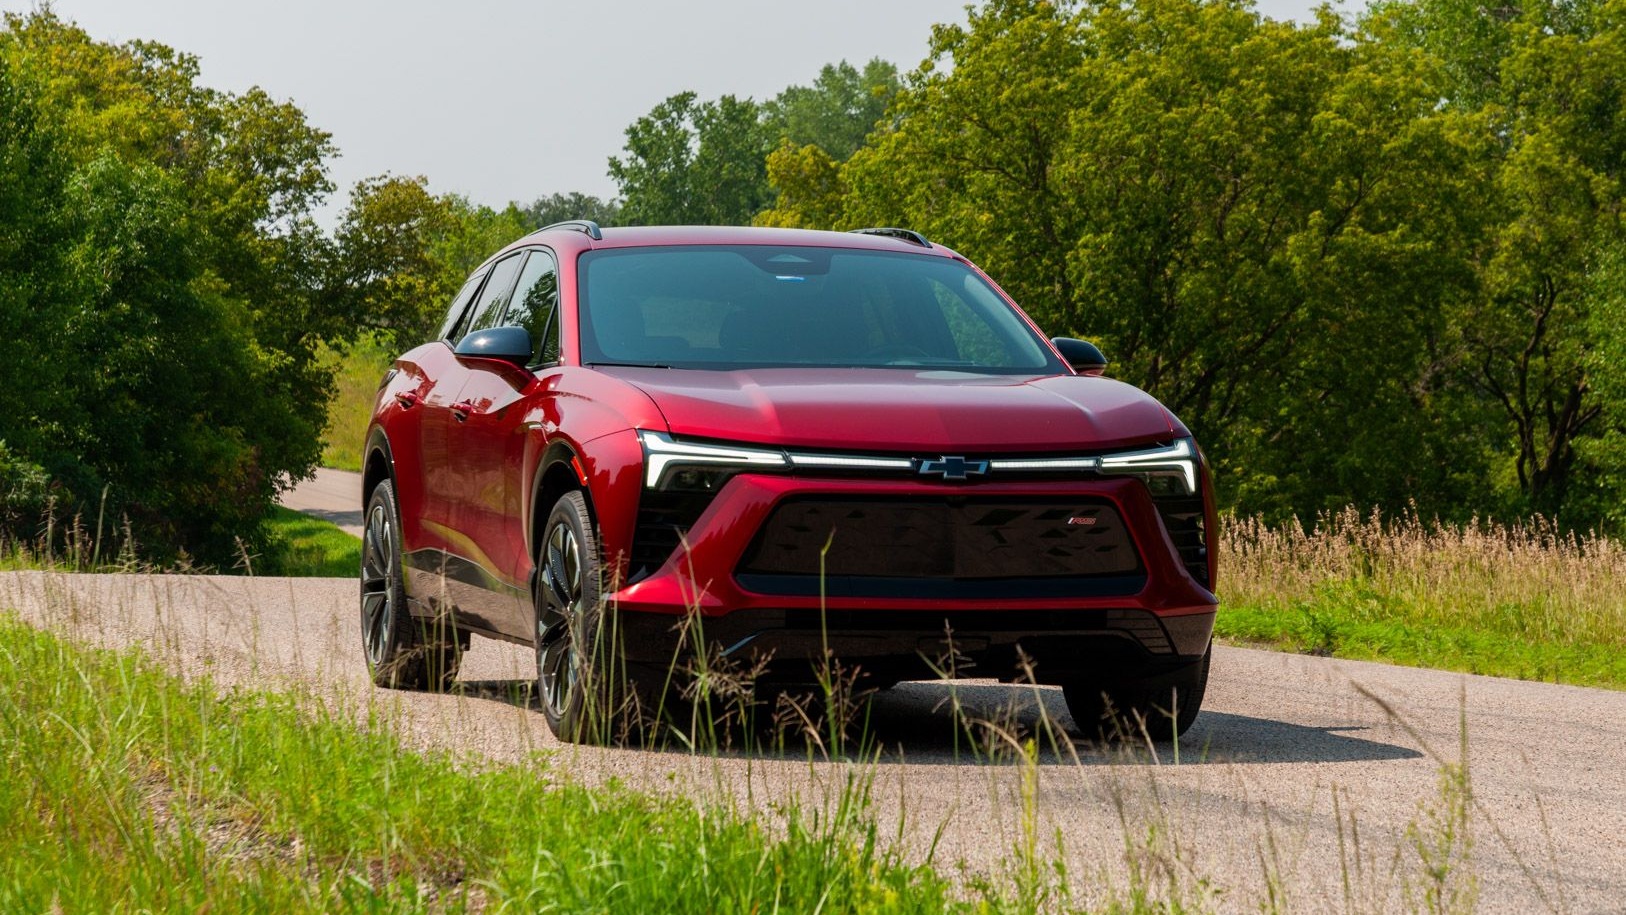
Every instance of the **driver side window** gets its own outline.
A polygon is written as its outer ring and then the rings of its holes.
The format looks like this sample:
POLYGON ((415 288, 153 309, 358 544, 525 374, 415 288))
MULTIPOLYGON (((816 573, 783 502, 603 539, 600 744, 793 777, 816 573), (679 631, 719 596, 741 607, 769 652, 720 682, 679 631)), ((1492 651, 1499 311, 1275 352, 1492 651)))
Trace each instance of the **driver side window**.
POLYGON ((532 342, 532 366, 556 363, 560 359, 559 333, 557 317, 558 299, 558 273, 555 259, 548 251, 532 250, 520 275, 512 301, 502 321, 503 325, 523 327, 528 331, 532 342))
POLYGON ((454 346, 468 330, 468 306, 480 287, 485 274, 479 273, 470 278, 455 298, 448 311, 448 315, 440 331, 439 338, 448 341, 454 346))

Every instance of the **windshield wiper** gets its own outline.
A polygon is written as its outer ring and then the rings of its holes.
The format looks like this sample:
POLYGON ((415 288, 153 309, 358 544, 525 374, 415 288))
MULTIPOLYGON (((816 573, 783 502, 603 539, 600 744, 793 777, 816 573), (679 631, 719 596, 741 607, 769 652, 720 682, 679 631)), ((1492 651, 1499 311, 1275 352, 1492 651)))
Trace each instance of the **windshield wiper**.
POLYGON ((610 367, 639 367, 648 368, 671 369, 670 365, 657 363, 643 362, 595 362, 586 362, 585 365, 597 367, 599 366, 610 367))

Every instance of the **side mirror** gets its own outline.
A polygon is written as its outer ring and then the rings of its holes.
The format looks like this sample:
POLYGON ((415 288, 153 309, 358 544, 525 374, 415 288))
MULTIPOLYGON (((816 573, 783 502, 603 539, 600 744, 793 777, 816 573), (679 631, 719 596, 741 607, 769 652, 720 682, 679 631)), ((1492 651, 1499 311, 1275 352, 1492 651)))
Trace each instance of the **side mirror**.
POLYGON ((1075 338, 1057 337, 1051 341, 1067 363, 1080 374, 1088 376, 1099 376, 1103 374, 1108 363, 1107 359, 1093 343, 1075 338))
POLYGON ((455 347, 454 354, 460 357, 482 358, 499 360, 523 369, 532 360, 532 343, 529 332, 524 327, 502 326, 475 331, 464 336, 455 347))

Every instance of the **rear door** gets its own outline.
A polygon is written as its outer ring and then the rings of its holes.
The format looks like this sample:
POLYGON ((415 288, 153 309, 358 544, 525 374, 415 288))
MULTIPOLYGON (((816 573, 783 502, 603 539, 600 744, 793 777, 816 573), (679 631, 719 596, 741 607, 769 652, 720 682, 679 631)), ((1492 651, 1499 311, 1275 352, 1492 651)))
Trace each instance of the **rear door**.
POLYGON ((445 437, 441 432, 448 375, 460 372, 449 341, 460 323, 466 324, 470 308, 486 275, 482 270, 470 278, 454 300, 437 341, 417 348, 397 363, 400 373, 390 387, 395 409, 404 415, 394 423, 394 432, 401 440, 392 442, 397 478, 397 496, 401 513, 404 556, 408 571, 414 577, 413 593, 425 600, 442 595, 439 573, 448 543, 445 537, 448 512, 443 499, 433 494, 431 484, 446 472, 445 437))

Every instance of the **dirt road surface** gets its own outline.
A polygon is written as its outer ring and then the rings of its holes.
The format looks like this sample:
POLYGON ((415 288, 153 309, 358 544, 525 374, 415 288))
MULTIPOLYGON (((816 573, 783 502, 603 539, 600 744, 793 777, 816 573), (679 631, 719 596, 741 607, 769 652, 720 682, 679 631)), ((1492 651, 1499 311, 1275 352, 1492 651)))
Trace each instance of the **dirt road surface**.
MULTIPOLYGON (((1448 886, 1472 877, 1483 912, 1626 913, 1626 693, 1222 647, 1217 648, 1205 711, 1178 748, 1107 750, 1079 742, 1044 755, 1037 769, 1036 823, 1041 855, 1060 857, 1081 896, 1129 891, 1135 862, 1150 892, 1200 900, 1215 911, 1258 911, 1274 887, 1286 911, 1385 912, 1417 908, 1430 881, 1417 847, 1438 840, 1449 806, 1440 763, 1457 761, 1465 727, 1471 783, 1471 849, 1444 876, 1448 886)), ((880 828, 923 857, 936 839, 934 863, 952 874, 1008 876, 1023 833, 1022 774, 1010 751, 990 755, 955 724, 954 699, 968 716, 1031 732, 1044 716, 1069 724, 1060 691, 980 682, 902 684, 873 700, 868 730, 884 749, 877 763, 830 762, 799 744, 786 756, 568 747, 555 743, 528 697, 535 661, 528 649, 476 638, 454 693, 433 695, 377 690, 368 683, 361 655, 356 583, 349 580, 9 573, 0 576, 0 604, 43 626, 108 646, 141 645, 172 669, 231 685, 300 690, 360 712, 381 709, 395 716, 409 744, 508 761, 547 753, 553 773, 591 783, 615 777, 635 786, 760 810, 771 820, 787 799, 816 809, 854 775, 871 776, 880 828)))

